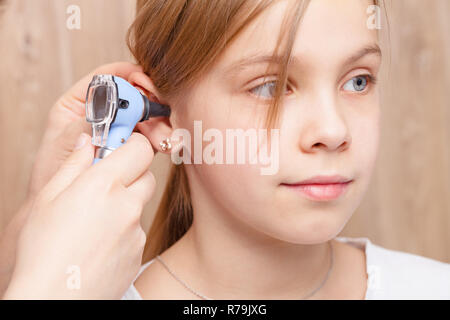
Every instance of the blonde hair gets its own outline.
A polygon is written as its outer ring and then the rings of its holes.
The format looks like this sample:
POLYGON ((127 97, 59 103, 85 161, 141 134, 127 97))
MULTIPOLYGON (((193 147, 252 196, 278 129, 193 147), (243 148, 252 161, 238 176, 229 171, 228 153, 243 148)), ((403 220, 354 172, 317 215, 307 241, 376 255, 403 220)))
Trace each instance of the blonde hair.
MULTIPOLYGON (((143 68, 163 97, 174 97, 190 87, 211 67, 221 53, 240 33, 252 20, 277 0, 226 0, 204 1, 174 0, 137 0, 137 17, 128 31, 127 40, 129 48, 136 60, 143 68)), ((171 246, 187 232, 193 221, 193 213, 187 176, 183 164, 177 165, 172 164, 167 185, 148 234, 143 261, 150 260, 171 246)), ((282 42, 286 40, 283 54, 278 61, 279 74, 275 89, 273 102, 266 116, 266 126, 271 127, 278 122, 278 111, 286 88, 289 63, 298 27, 309 0, 300 1, 292 1, 292 8, 288 8, 281 32, 273 56, 277 56, 282 42)))

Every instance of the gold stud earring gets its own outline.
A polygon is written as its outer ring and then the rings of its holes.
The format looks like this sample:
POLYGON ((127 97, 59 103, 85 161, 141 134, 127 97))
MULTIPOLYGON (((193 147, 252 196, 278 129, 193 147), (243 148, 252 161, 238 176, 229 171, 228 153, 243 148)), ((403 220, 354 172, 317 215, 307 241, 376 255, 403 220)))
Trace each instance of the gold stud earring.
POLYGON ((160 147, 161 147, 161 151, 164 151, 162 152, 169 150, 171 150, 172 146, 170 142, 170 138, 167 138, 165 139, 159 143, 160 147))

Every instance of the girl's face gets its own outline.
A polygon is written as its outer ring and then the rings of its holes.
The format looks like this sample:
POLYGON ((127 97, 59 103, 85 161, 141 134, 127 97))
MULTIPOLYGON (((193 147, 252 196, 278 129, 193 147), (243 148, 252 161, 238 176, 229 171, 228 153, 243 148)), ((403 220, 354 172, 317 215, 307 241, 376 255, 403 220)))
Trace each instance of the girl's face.
MULTIPOLYGON (((273 92, 273 81, 278 80, 275 72, 264 73, 269 65, 267 61, 235 65, 247 57, 271 56, 276 44, 288 1, 277 1, 259 17, 230 45, 210 71, 185 95, 174 103, 174 128, 187 128, 194 140, 194 120, 201 121, 202 133, 211 128, 219 130, 223 135, 224 164, 198 164, 186 166, 194 208, 198 204, 207 212, 250 230, 255 230, 274 238, 294 243, 316 243, 328 240, 340 232, 359 204, 368 186, 378 147, 379 113, 379 97, 372 79, 377 75, 381 61, 376 30, 370 30, 366 24, 369 16, 366 12, 372 1, 350 0, 313 0, 309 5, 299 28, 293 50, 293 59, 288 71, 288 89, 280 109, 278 150, 274 150, 279 161, 276 173, 261 175, 261 168, 268 167, 267 163, 250 164, 246 153, 245 164, 226 164, 226 129, 243 129, 262 128, 273 92), (339 175, 352 180, 341 195, 332 199, 314 198, 284 184, 294 184, 319 175, 339 175)), ((212 142, 203 141, 203 150, 212 142)), ((247 139, 246 150, 250 146, 247 139)))

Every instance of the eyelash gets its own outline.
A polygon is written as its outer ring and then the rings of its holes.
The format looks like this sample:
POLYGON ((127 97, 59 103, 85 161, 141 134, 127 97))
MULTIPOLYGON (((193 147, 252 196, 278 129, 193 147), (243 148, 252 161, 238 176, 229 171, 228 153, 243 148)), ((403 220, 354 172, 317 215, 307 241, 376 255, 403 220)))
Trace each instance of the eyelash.
MULTIPOLYGON (((265 100, 273 100, 270 98, 264 98, 259 95, 257 95, 253 93, 251 93, 259 88, 261 88, 268 84, 275 83, 279 81, 277 80, 270 80, 272 81, 267 81, 263 83, 248 90, 249 93, 257 98, 259 98, 265 100)), ((286 87, 286 89, 290 92, 292 92, 292 87, 291 89, 289 82, 286 87)))
MULTIPOLYGON (((353 77, 344 82, 344 85, 349 81, 355 78, 361 77, 365 77, 367 82, 367 85, 365 89, 361 91, 357 92, 358 94, 362 94, 367 92, 372 86, 376 85, 378 80, 376 76, 369 74, 361 74, 353 77)), ((260 98, 264 100, 273 100, 270 98, 263 98, 259 95, 257 95, 253 93, 252 92, 268 84, 277 82, 277 80, 270 80, 272 81, 267 81, 263 83, 248 90, 249 93, 254 96, 258 98, 260 98)), ((287 87, 288 92, 292 92, 292 88, 291 90, 290 85, 288 82, 287 87)))

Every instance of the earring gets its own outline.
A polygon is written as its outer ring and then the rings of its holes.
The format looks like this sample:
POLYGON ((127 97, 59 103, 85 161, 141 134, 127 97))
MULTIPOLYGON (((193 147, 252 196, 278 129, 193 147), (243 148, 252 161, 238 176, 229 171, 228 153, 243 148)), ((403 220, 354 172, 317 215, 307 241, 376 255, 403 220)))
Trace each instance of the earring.
POLYGON ((159 143, 160 146, 162 151, 171 150, 172 146, 170 142, 170 138, 167 138, 165 139, 159 143))

